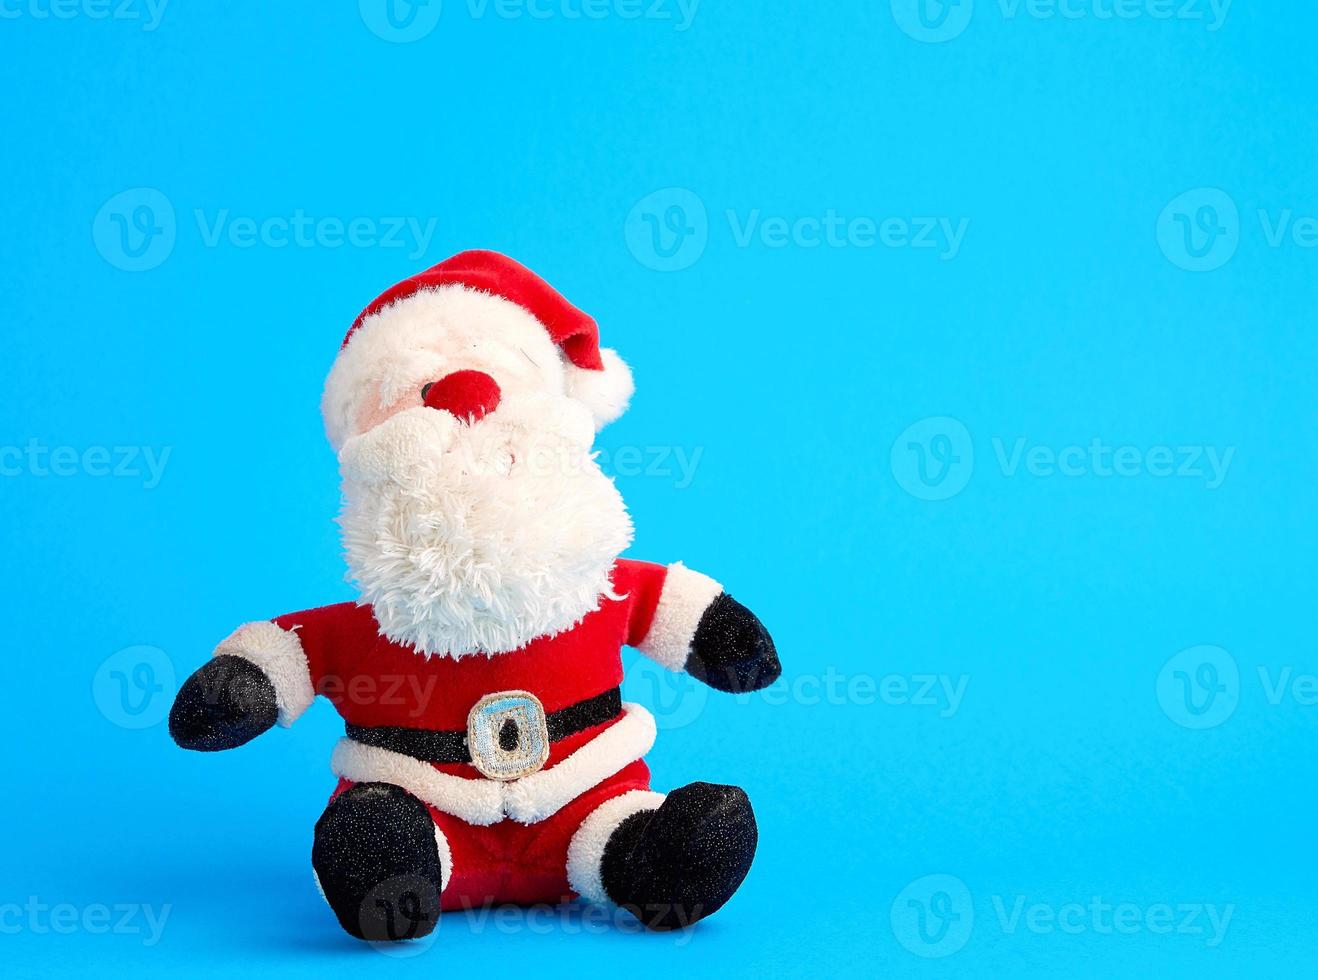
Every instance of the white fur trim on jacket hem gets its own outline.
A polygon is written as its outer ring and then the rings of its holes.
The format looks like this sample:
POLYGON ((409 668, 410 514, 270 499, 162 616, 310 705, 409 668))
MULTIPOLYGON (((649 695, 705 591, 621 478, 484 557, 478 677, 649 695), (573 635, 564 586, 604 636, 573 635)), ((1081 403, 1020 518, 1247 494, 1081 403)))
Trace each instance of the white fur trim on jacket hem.
POLYGON ((638 647, 641 652, 669 670, 680 671, 685 667, 696 630, 705 611, 724 590, 718 582, 677 562, 670 565, 649 631, 638 647))
POLYGON ((346 737, 337 742, 331 760, 331 769, 335 776, 355 782, 384 782, 401 787, 435 808, 476 826, 487 826, 500 822, 504 817, 500 784, 493 780, 469 779, 444 773, 426 763, 406 755, 356 742, 346 737))
POLYGON ((246 623, 218 645, 212 656, 238 656, 259 667, 274 687, 278 709, 278 719, 281 726, 288 727, 302 715, 314 700, 315 694, 306 655, 295 632, 283 629, 271 621, 246 623))
POLYGON ((656 723, 649 711, 637 704, 623 703, 624 717, 553 767, 505 784, 505 811, 510 818, 521 823, 534 823, 547 818, 587 790, 643 756, 652 748, 656 737, 656 723))
POLYGON ((605 849, 612 834, 627 818, 639 812, 658 809, 665 799, 664 794, 643 790, 633 790, 607 801, 591 813, 583 822, 572 838, 568 851, 566 868, 569 885, 580 896, 596 903, 611 902, 601 880, 601 867, 605 849))
POLYGON ((652 715, 642 706, 624 702, 624 717, 555 766, 512 781, 470 779, 441 772, 431 765, 411 757, 344 738, 338 742, 331 760, 332 773, 353 782, 384 782, 397 785, 437 809, 476 826, 490 826, 507 818, 526 825, 542 821, 588 790, 640 758, 653 746, 657 729, 652 715))

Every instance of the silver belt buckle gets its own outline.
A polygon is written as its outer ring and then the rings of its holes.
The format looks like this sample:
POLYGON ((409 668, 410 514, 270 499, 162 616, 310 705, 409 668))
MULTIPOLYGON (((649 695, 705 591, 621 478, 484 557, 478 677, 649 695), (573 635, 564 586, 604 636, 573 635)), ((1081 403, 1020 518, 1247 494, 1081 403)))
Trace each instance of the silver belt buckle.
POLYGON ((541 770, 549 758, 550 744, 545 711, 537 696, 526 691, 514 690, 487 695, 475 704, 468 715, 467 742, 473 764, 487 779, 512 780, 541 770))

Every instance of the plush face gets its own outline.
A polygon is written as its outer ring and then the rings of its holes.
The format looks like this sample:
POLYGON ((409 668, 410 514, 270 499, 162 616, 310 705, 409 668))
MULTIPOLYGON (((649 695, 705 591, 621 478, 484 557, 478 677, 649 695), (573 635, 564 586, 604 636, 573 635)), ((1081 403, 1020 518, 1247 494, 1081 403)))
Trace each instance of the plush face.
POLYGON ((418 294, 364 321, 341 353, 327 382, 324 403, 327 430, 339 456, 345 504, 340 518, 349 572, 388 638, 428 655, 499 654, 574 626, 612 592, 608 573, 632 538, 631 522, 619 493, 591 456, 597 418, 573 393, 571 368, 539 322, 522 308, 501 299, 457 286, 418 294), (486 413, 458 410, 441 397, 457 372, 479 372, 486 413))

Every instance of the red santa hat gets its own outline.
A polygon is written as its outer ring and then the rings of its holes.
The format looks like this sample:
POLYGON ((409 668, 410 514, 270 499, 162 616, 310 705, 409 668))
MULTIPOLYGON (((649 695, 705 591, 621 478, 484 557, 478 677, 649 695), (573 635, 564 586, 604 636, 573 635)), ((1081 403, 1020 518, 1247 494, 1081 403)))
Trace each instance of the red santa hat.
POLYGON ((504 326, 514 331, 528 314, 558 350, 563 363, 567 394, 587 406, 600 428, 623 413, 634 389, 631 372, 614 350, 600 347, 598 326, 593 318, 573 305, 534 272, 509 257, 489 250, 469 250, 458 254, 391 287, 370 303, 354 321, 344 340, 326 388, 324 409, 331 440, 337 447, 343 440, 357 406, 354 391, 371 372, 365 363, 344 369, 345 360, 367 361, 389 355, 389 348, 415 347, 416 331, 445 330, 444 324, 481 322, 488 331, 488 339, 497 342, 504 326), (371 354, 354 352, 354 348, 372 348, 371 354))

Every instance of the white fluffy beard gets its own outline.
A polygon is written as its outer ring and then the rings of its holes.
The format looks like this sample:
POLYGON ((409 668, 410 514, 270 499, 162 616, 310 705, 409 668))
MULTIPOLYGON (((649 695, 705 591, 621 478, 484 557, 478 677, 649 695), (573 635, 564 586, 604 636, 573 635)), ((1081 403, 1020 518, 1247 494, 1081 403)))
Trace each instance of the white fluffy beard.
POLYGON ((596 464, 590 449, 595 429, 589 413, 566 396, 506 396, 498 409, 473 426, 460 423, 451 414, 418 405, 345 442, 340 455, 344 501, 340 522, 349 573, 387 638, 430 656, 492 655, 519 649, 534 639, 568 630, 613 594, 609 574, 616 560, 632 541, 632 524, 620 494, 596 464))

